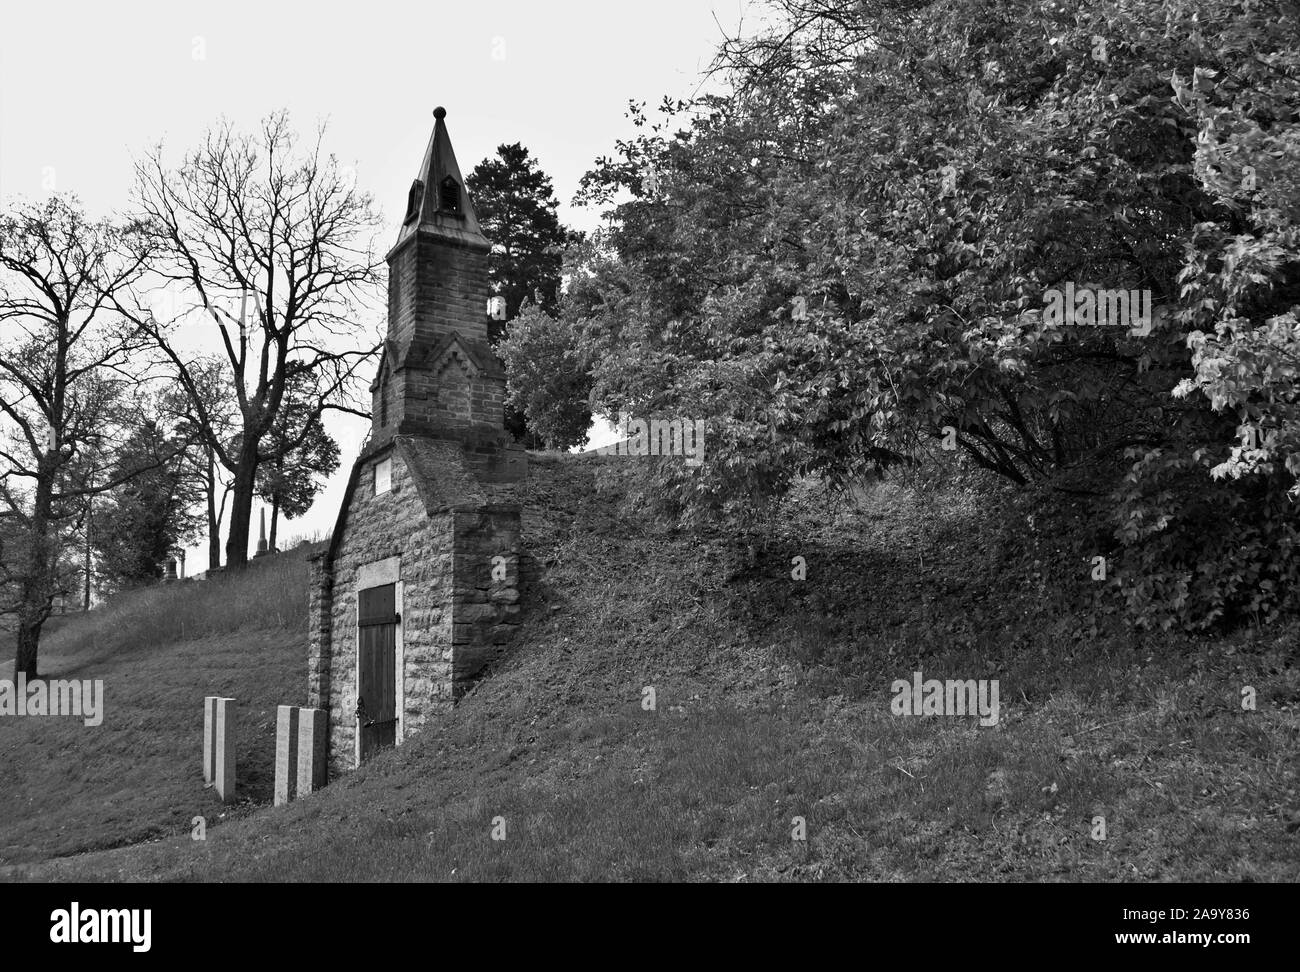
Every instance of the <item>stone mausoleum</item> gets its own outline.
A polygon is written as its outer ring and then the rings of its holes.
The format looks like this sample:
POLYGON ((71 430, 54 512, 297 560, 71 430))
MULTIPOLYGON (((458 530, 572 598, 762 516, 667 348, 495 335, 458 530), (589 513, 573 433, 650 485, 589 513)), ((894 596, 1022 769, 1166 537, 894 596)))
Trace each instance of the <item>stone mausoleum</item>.
POLYGON ((452 705, 482 666, 511 639, 518 618, 520 511, 512 486, 526 476, 526 454, 504 429, 505 372, 489 341, 488 241, 481 232, 447 133, 444 109, 437 108, 433 133, 410 193, 398 239, 389 252, 388 328, 372 392, 372 429, 351 471, 330 546, 311 562, 308 705, 328 711, 328 764, 331 775, 353 768, 374 752, 402 741, 452 705))

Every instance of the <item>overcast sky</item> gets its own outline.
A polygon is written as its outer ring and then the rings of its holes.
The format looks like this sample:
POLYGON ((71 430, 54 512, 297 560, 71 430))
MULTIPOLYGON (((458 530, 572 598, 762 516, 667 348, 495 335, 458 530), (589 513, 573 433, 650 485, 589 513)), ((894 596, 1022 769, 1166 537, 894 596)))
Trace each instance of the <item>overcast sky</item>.
MULTIPOLYGON (((568 206, 583 172, 632 130, 624 115, 629 98, 657 103, 662 96, 688 97, 695 92, 724 30, 732 34, 751 5, 743 0, 661 0, 633 3, 592 0, 480 0, 476 3, 358 2, 293 3, 274 0, 186 4, 171 2, 6 3, 0 28, 0 197, 40 199, 53 190, 75 192, 93 215, 105 215, 126 205, 133 157, 161 138, 177 153, 197 144, 203 132, 222 114, 250 132, 267 112, 287 107, 297 132, 310 134, 320 118, 329 120, 326 147, 356 170, 360 186, 374 194, 386 218, 381 250, 390 246, 430 133, 434 106, 446 106, 448 130, 465 174, 502 143, 522 142, 553 179, 565 223, 590 230, 597 216, 568 206)), ((367 425, 359 419, 334 418, 327 424, 343 447, 343 466, 306 517, 280 527, 283 538, 331 529, 347 474, 367 425)), ((189 550, 190 571, 207 566, 201 542, 189 550)))

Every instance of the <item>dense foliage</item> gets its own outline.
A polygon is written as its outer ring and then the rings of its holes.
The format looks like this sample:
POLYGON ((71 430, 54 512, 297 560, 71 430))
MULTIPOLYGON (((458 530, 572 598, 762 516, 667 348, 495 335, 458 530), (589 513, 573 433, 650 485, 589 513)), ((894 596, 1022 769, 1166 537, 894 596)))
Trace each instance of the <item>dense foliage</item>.
MULTIPOLYGON (((482 160, 469 175, 466 186, 474 202, 475 215, 492 244, 488 268, 491 293, 503 302, 502 314, 489 323, 489 337, 494 345, 512 334, 517 317, 526 306, 534 306, 553 316, 561 297, 561 273, 565 246, 578 237, 559 222, 552 181, 522 144, 516 143, 499 145, 496 156, 482 160)), ((544 433, 530 424, 517 394, 506 405, 506 428, 519 439, 534 445, 555 433, 553 427, 544 433)), ((560 405, 561 410, 582 410, 582 404, 560 405)), ((537 397, 542 390, 531 388, 530 393, 537 397)), ((517 386, 524 376, 516 374, 514 380, 517 386)))
POLYGON ((637 134, 585 177, 582 199, 608 208, 610 228, 572 271, 598 411, 707 418, 709 461, 700 469, 660 463, 661 487, 687 516, 745 513, 811 472, 843 484, 914 459, 927 440, 953 447, 946 453, 1035 491, 1090 498, 1090 515, 1103 518, 1108 573, 1142 624, 1197 627, 1291 608, 1289 555, 1295 536, 1295 367, 1298 8, 1294 3, 1125 0, 1076 4, 1020 0, 937 3, 781 0, 768 30, 727 44, 718 61, 731 93, 661 107, 659 123, 634 106, 637 134), (1054 290, 1129 292, 1147 312, 1118 322, 1099 313, 1075 321, 1049 312, 1054 290))
POLYGON ((477 219, 494 247, 489 257, 489 279, 494 294, 504 298, 507 321, 514 318, 527 300, 538 304, 549 312, 554 312, 559 296, 562 253, 569 234, 559 222, 552 182, 525 147, 517 143, 499 146, 496 157, 482 160, 469 175, 467 183, 477 219))
POLYGON ((584 354, 578 340, 579 327, 565 315, 553 320, 540 307, 528 306, 512 323, 510 335, 497 346, 506 364, 508 379, 507 405, 524 416, 529 430, 549 448, 557 449, 584 444, 592 417, 588 401, 591 383, 584 354))
POLYGON ((91 542, 98 559, 98 573, 102 590, 113 591, 158 579, 163 575, 163 564, 173 550, 195 538, 202 523, 199 508, 202 489, 186 466, 183 441, 159 425, 158 420, 145 416, 129 433, 121 447, 114 474, 125 479, 92 513, 91 542), (133 468, 144 471, 127 476, 133 468))

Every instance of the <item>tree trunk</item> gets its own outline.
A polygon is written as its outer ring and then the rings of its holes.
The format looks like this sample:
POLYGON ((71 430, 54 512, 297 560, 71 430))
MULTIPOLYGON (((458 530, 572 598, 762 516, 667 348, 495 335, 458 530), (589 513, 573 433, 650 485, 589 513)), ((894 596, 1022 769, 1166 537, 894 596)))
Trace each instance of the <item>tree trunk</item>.
POLYGON ((24 673, 29 681, 39 678, 37 667, 38 650, 41 624, 30 622, 20 617, 17 629, 17 653, 14 671, 14 680, 24 673))
POLYGON ((246 566, 248 560, 249 533, 255 493, 257 462, 257 443, 253 442, 250 449, 247 443, 241 449, 232 487, 231 519, 226 547, 226 564, 231 568, 246 566))
POLYGON ((277 533, 279 510, 280 503, 278 497, 273 499, 272 508, 272 515, 268 546, 268 551, 273 552, 277 551, 277 533))
POLYGON ((88 611, 91 603, 91 596, 92 546, 92 534, 93 498, 87 498, 87 508, 84 562, 84 585, 83 610, 88 611))
POLYGON ((47 474, 47 463, 43 461, 38 465, 39 471, 29 532, 26 568, 19 588, 20 596, 17 614, 17 646, 14 675, 25 674, 29 680, 38 678, 38 653, 41 630, 50 612, 51 566, 49 524, 53 486, 52 475, 47 474))
POLYGON ((208 534, 208 570, 217 571, 221 566, 220 543, 220 519, 217 513, 216 492, 218 483, 214 456, 210 446, 207 450, 207 469, 206 490, 208 534))

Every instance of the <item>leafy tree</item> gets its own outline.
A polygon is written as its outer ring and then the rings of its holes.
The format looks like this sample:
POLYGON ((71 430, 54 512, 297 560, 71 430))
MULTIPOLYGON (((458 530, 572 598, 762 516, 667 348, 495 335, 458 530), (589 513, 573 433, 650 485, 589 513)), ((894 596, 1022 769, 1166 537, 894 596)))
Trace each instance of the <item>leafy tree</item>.
MULTIPOLYGON (((552 183, 522 144, 499 145, 496 157, 485 159, 472 170, 466 181, 480 225, 493 246, 489 259, 489 277, 493 294, 504 298, 506 321, 515 319, 526 301, 533 301, 548 313, 554 313, 559 299, 563 251, 571 236, 559 222, 552 183)), ((498 327, 494 339, 504 332, 498 327)))
POLYGON ((100 575, 110 591, 161 578, 162 564, 172 550, 194 537, 203 522, 199 508, 203 496, 198 484, 187 468, 187 442, 168 433, 155 417, 143 417, 131 431, 120 449, 115 473, 133 469, 146 469, 122 482, 95 510, 91 542, 98 555, 100 575))
POLYGON ((968 461, 1012 482, 1094 498, 1126 548, 1114 577, 1143 623, 1199 625, 1286 603, 1285 554, 1296 526, 1294 510, 1271 498, 1295 479, 1205 488, 1210 472, 1283 471, 1288 453, 1284 412, 1293 383, 1285 342, 1295 295, 1293 151, 1295 10, 1286 4, 1223 5, 1202 0, 1101 0, 1068 7, 1042 0, 982 0, 964 4, 781 0, 769 32, 728 42, 717 63, 733 91, 688 105, 664 103, 657 124, 634 105, 636 133, 583 179, 582 200, 608 207, 609 225, 587 255, 589 306, 580 337, 591 354, 596 408, 708 417, 708 462, 699 470, 661 464, 662 491, 686 516, 745 514, 807 472, 841 484, 915 458, 926 442, 951 438, 968 461), (1072 284, 1150 292, 1150 328, 1070 326, 1044 312, 1051 290, 1072 284), (1215 406, 1243 408, 1259 428, 1236 465, 1222 461, 1240 433, 1215 406), (1229 538, 1208 552, 1196 545, 1210 527, 1229 538), (1249 208, 1239 189, 1247 164, 1257 180, 1249 208), (1268 530, 1250 533, 1249 520, 1270 509, 1268 530), (1160 559, 1169 576, 1148 584, 1160 559))
POLYGON ((510 335, 497 346, 507 369, 508 402, 525 416, 528 427, 548 448, 561 449, 583 443, 591 423, 591 411, 587 403, 591 382, 579 340, 579 327, 563 316, 552 318, 536 307, 527 306, 513 322, 510 335))
MULTIPOLYGON (((551 179, 539 167, 526 148, 517 143, 499 146, 496 157, 482 160, 467 177, 467 188, 473 200, 477 218, 492 246, 488 264, 492 293, 504 300, 504 320, 489 322, 489 338, 495 344, 510 333, 514 320, 529 302, 554 316, 560 297, 564 246, 579 237, 560 225, 551 179)), ((505 426, 518 439, 535 444, 539 436, 529 428, 524 414, 514 402, 507 402, 505 426)))
POLYGON ((258 493, 261 498, 272 505, 272 513, 269 540, 270 549, 276 549, 279 518, 294 519, 307 513, 326 479, 338 469, 340 456, 338 444, 325 430, 319 417, 307 417, 308 428, 304 437, 293 424, 295 417, 291 411, 284 413, 269 435, 271 447, 278 457, 259 467, 258 493), (283 444, 295 443, 288 448, 280 448, 283 444))

